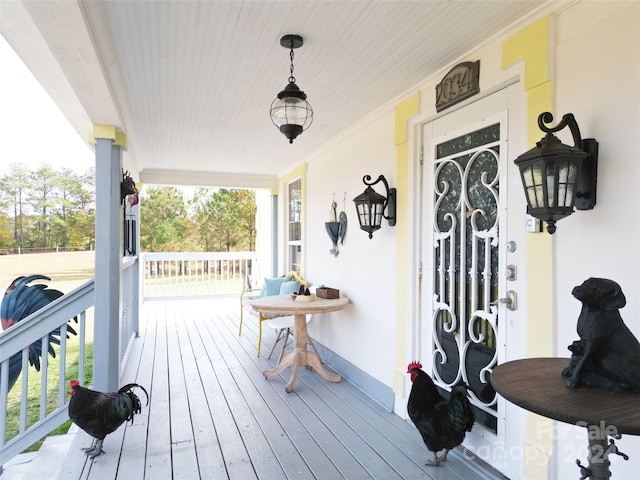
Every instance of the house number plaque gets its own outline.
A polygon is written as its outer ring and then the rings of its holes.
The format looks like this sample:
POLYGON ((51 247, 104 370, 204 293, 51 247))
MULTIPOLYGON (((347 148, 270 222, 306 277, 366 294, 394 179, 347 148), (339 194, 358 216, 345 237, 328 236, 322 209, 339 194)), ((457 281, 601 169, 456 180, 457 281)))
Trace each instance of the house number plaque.
POLYGON ((479 93, 479 72, 480 60, 473 62, 464 62, 457 65, 450 70, 436 87, 436 110, 439 112, 454 105, 467 98, 479 93))

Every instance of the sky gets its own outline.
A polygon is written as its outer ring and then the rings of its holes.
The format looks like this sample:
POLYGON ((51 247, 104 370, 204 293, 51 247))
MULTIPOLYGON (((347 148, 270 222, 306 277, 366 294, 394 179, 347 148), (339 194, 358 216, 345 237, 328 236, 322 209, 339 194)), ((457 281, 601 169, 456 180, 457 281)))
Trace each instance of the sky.
POLYGON ((92 150, 73 128, 55 104, 4 38, 0 34, 0 177, 7 172, 11 163, 24 163, 31 169, 37 169, 42 163, 47 163, 57 170, 67 166, 79 174, 83 174, 94 165, 94 155, 92 150))

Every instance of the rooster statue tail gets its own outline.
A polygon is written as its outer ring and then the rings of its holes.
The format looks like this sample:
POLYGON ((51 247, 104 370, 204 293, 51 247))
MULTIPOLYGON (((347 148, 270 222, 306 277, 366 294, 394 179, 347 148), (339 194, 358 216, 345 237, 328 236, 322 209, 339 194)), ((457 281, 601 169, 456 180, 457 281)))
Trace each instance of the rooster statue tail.
MULTIPOLYGON (((46 285, 41 283, 29 285, 34 280, 51 280, 46 276, 42 275, 18 276, 5 291, 0 308, 0 313, 2 329, 5 330, 62 296, 63 292, 50 288, 46 285)), ((9 359, 9 380, 8 385, 9 391, 16 382, 21 372, 21 352, 17 352, 9 359)), ((29 346, 29 363, 40 371, 40 359, 42 355, 42 343, 39 341, 29 346)), ((60 345, 60 326, 49 333, 49 340, 48 353, 55 358, 54 344, 60 345)), ((76 335, 76 331, 69 325, 66 333, 76 335)))

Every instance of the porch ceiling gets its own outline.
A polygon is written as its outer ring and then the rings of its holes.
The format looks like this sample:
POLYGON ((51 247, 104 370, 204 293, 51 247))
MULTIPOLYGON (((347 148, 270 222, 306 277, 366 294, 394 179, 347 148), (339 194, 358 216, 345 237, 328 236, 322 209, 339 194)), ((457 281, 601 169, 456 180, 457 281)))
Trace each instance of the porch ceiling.
POLYGON ((405 95, 429 75, 452 64, 477 45, 547 2, 543 1, 253 1, 26 1, 0 2, 0 30, 85 139, 93 124, 110 124, 127 133, 129 144, 124 166, 144 183, 261 187, 274 186, 278 175, 291 168, 385 103, 405 95), (271 123, 268 106, 286 84, 289 73, 289 54, 279 43, 280 36, 290 33, 301 34, 306 44, 295 52, 295 77, 300 88, 305 91, 314 110, 314 124, 290 145, 271 123))

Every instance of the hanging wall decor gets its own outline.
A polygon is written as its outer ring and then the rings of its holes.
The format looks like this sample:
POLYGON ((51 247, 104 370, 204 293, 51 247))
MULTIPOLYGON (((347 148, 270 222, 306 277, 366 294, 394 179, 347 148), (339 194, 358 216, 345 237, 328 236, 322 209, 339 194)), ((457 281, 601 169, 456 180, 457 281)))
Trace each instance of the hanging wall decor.
MULTIPOLYGON (((332 242, 333 246, 329 251, 334 257, 338 257, 339 251, 338 244, 344 244, 344 239, 346 235, 347 221, 347 216, 343 209, 338 216, 337 213, 337 205, 334 197, 331 204, 330 213, 330 221, 325 223, 325 228, 332 242)), ((346 191, 345 193, 345 200, 343 200, 343 208, 346 201, 346 191)))

